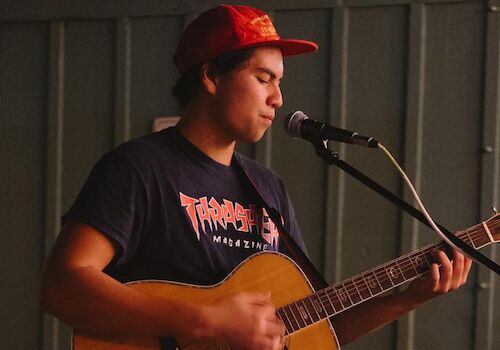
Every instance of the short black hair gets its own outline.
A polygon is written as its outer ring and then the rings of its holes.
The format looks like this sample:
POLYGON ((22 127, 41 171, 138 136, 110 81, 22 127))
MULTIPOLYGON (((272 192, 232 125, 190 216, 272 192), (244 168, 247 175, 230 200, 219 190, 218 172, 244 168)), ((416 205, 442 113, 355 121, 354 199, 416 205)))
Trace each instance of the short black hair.
MULTIPOLYGON (((186 107, 192 100, 200 94, 202 90, 201 73, 201 68, 204 63, 196 66, 191 69, 179 78, 172 89, 172 95, 175 97, 182 107, 186 107)), ((210 74, 214 76, 226 74, 240 67, 251 58, 256 48, 248 48, 227 53, 212 60, 208 61, 210 74)))

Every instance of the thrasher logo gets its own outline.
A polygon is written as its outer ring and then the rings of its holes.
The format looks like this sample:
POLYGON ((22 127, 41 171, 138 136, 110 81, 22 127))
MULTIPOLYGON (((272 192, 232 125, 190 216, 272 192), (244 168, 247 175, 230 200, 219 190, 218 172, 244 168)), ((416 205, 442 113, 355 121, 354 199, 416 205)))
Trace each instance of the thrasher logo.
POLYGON ((181 206, 185 208, 186 212, 199 241, 201 232, 206 235, 210 232, 214 232, 220 229, 228 229, 230 225, 239 232, 260 234, 264 240, 273 246, 277 247, 279 235, 276 225, 272 221, 264 208, 259 210, 256 205, 250 205, 246 208, 240 204, 224 199, 221 204, 214 198, 202 197, 198 199, 186 195, 180 192, 179 195, 181 206))

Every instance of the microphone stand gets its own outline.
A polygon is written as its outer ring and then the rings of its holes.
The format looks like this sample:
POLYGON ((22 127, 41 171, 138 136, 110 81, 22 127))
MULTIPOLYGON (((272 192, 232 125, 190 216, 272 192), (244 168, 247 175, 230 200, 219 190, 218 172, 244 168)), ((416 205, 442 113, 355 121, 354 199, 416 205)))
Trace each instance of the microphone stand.
MULTIPOLYGON (((409 214, 416 219, 427 226, 431 227, 427 220, 421 211, 417 209, 394 194, 381 185, 338 157, 338 153, 333 151, 328 148, 328 141, 318 138, 313 144, 317 155, 324 160, 327 164, 336 166, 362 183, 409 214)), ((439 228, 447 237, 453 243, 468 255, 488 268, 500 275, 500 266, 476 250, 456 236, 440 224, 436 223, 439 228)), ((448 255, 450 256, 451 251, 447 251, 448 255)))

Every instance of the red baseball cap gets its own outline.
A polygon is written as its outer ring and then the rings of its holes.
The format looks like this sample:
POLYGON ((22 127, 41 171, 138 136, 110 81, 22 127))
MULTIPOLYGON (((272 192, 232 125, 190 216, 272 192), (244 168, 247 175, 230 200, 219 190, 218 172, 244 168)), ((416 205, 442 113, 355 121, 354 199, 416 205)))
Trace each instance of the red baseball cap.
POLYGON ((318 49, 318 45, 310 41, 294 39, 281 39, 274 27, 269 16, 264 12, 258 9, 246 6, 236 5, 220 5, 203 13, 189 24, 182 35, 174 56, 174 62, 182 75, 195 66, 199 64, 236 50, 258 46, 273 46, 281 49, 283 56, 288 56, 311 52, 318 49))

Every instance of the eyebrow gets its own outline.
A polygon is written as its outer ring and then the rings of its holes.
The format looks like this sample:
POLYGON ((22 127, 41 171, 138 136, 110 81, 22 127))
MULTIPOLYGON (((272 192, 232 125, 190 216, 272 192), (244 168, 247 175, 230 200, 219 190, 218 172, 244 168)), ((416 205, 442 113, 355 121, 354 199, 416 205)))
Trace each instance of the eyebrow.
MULTIPOLYGON (((265 67, 256 67, 256 69, 267 74, 269 74, 272 79, 278 79, 277 75, 272 71, 269 69, 265 67)), ((279 80, 280 80, 284 77, 280 77, 279 80)))

